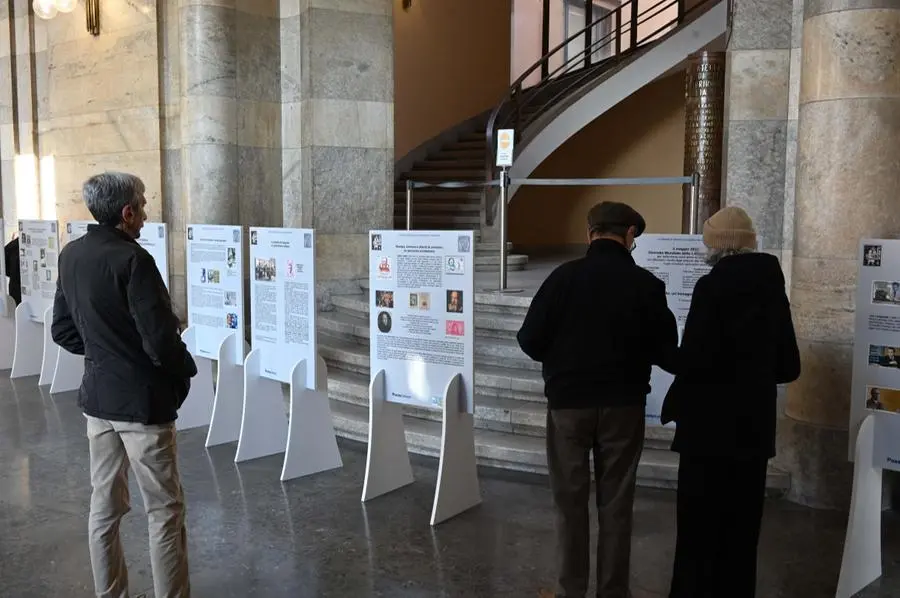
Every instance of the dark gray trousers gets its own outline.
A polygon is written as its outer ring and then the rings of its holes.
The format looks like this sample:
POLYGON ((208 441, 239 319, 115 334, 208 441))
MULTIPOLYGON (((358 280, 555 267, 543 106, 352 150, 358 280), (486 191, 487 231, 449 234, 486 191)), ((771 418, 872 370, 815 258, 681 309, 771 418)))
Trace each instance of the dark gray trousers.
POLYGON ((629 598, 629 588, 631 541, 636 475, 644 440, 645 406, 601 408, 547 410, 547 453, 551 487, 555 503, 557 522, 559 580, 558 595, 568 598, 584 598, 588 588, 590 573, 590 530, 589 507, 591 474, 589 456, 593 452, 599 529, 597 556, 597 598, 629 598))

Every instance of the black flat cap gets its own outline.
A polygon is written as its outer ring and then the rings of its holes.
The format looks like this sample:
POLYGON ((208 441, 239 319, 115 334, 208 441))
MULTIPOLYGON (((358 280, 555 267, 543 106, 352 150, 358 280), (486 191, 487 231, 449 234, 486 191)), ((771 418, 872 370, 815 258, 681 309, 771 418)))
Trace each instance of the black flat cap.
POLYGON ((588 213, 588 223, 589 229, 597 229, 601 232, 605 232, 611 227, 636 227, 636 237, 640 236, 646 228, 646 223, 643 217, 635 210, 626 204, 618 202, 603 201, 595 205, 588 213))

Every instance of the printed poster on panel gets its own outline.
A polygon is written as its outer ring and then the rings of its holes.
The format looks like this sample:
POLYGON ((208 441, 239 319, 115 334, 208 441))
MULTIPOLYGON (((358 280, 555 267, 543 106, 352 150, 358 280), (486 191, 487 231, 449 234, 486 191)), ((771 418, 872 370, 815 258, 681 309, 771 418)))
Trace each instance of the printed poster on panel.
POLYGON ((293 367, 300 361, 306 359, 306 388, 315 389, 316 378, 315 275, 315 238, 313 229, 263 228, 250 228, 251 303, 251 331, 252 347, 261 351, 261 373, 266 377, 286 383, 292 382, 293 367))
MULTIPOLYGON (((699 278, 709 272, 710 268, 706 262, 707 251, 700 235, 643 234, 636 241, 636 246, 632 254, 636 263, 651 272, 665 283, 668 307, 676 317, 680 341, 689 310, 695 284, 699 278)), ((647 398, 646 421, 648 425, 660 425, 660 416, 664 399, 674 377, 654 365, 651 376, 651 391, 647 398)))
POLYGON ((190 224, 186 232, 187 286, 188 296, 188 324, 196 329, 197 355, 216 361, 221 342, 231 333, 237 333, 236 353, 235 358, 239 363, 243 363, 244 325, 242 227, 236 226, 190 224))
POLYGON ((370 358, 372 375, 385 369, 386 397, 388 401, 438 409, 442 409, 445 386, 456 373, 462 374, 465 409, 471 413, 474 405, 474 316, 474 233, 467 231, 370 231, 370 358))
POLYGON ((42 324, 45 311, 52 307, 56 288, 59 245, 57 220, 19 220, 20 252, 20 269, 22 302, 29 307, 29 319, 42 324))

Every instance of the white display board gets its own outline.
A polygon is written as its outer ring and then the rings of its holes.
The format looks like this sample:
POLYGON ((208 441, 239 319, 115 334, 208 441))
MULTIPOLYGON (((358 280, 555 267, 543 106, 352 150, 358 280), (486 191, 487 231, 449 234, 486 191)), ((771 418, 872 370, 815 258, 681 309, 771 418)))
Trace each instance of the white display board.
POLYGON ((285 383, 291 383, 293 367, 301 360, 307 360, 305 388, 316 389, 315 268, 314 233, 312 229, 268 228, 251 228, 249 252, 251 276, 251 347, 260 351, 261 375, 285 383))
POLYGON ((370 231, 370 408, 368 453, 362 500, 367 501, 413 482, 400 404, 442 410, 442 432, 439 468, 430 524, 436 525, 480 503, 481 499, 476 465, 474 431, 474 316, 474 233, 466 231, 389 231, 370 231))
POLYGON ((20 268, 22 303, 28 307, 27 315, 33 322, 42 324, 46 310, 52 308, 56 287, 59 248, 58 227, 56 220, 19 220, 20 249, 20 268))
POLYGON ((860 242, 854 342, 849 455, 852 461, 856 448, 856 439, 861 422, 869 414, 874 414, 874 466, 887 469, 900 470, 900 240, 866 239, 860 242))
POLYGON ((370 232, 370 358, 372 376, 381 369, 385 370, 386 401, 441 409, 446 384, 456 374, 461 373, 466 412, 474 411, 474 316, 474 245, 472 233, 461 231, 409 231, 387 230, 370 232))
MULTIPOLYGON (((678 327, 679 341, 681 337, 690 307, 694 287, 698 279, 710 271, 710 266, 706 263, 707 251, 700 235, 645 234, 638 238, 632 256, 637 264, 650 271, 665 283, 668 307, 675 315, 678 327)), ((651 377, 651 391, 647 398, 645 421, 650 425, 659 425, 663 402, 674 377, 670 374, 657 367, 653 367, 651 377)), ((674 422, 668 425, 674 428, 674 422)))
POLYGON ((190 327, 195 329, 196 355, 217 361, 219 346, 229 334, 236 333, 238 342, 233 345, 239 353, 234 356, 239 363, 243 363, 244 332, 242 227, 238 226, 204 225, 188 225, 186 236, 188 322, 190 327))
MULTIPOLYGON (((3 259, 0 259, 0 292, 0 369, 11 369, 14 356, 16 331, 14 314, 16 305, 8 293, 9 288, 6 273, 5 253, 3 259)), ((5 227, 2 219, 0 219, 0 242, 5 248, 5 227)))

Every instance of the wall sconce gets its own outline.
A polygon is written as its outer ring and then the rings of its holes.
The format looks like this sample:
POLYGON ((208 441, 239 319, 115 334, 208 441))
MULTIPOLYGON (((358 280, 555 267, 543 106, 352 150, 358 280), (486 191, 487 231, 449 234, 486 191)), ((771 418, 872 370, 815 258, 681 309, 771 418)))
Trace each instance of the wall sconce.
MULTIPOLYGON (((60 13, 72 13, 76 8, 79 0, 33 0, 32 5, 35 15, 43 19, 52 19, 60 13)), ((100 11, 99 0, 85 0, 86 20, 87 30, 94 36, 100 35, 100 11)))

